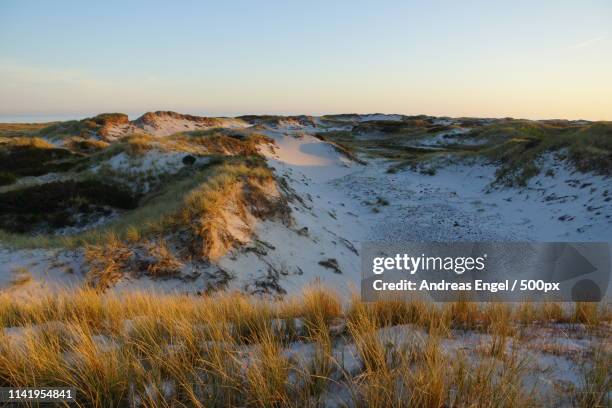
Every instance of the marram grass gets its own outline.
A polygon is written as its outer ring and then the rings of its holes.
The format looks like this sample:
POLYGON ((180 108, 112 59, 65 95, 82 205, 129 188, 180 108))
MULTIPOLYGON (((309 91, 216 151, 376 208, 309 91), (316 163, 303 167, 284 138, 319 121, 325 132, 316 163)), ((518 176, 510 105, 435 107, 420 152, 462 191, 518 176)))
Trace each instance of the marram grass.
MULTIPOLYGON (((610 324, 609 310, 595 304, 577 304, 570 310, 552 308, 550 304, 518 305, 487 305, 462 302, 435 305, 420 301, 363 303, 357 298, 347 303, 333 291, 316 284, 307 287, 301 295, 276 301, 227 292, 203 296, 138 292, 102 294, 91 290, 44 294, 31 298, 14 298, 6 292, 0 296, 0 352, 0 386, 69 386, 77 389, 77 407, 180 407, 211 407, 246 406, 250 407, 321 406, 333 396, 347 407, 513 407, 540 406, 543 402, 535 389, 526 386, 525 378, 534 374, 528 361, 509 344, 520 340, 522 328, 541 323, 564 323, 596 328, 610 324), (470 358, 465 350, 450 355, 442 345, 456 331, 471 330, 491 336, 491 342, 479 359, 470 358), (429 334, 419 341, 407 341, 401 348, 388 344, 377 334, 381 328, 407 324, 429 334), (338 344, 352 344, 359 369, 348 369, 334 348, 338 344), (296 346, 309 350, 299 358, 286 352, 296 346)), ((576 406, 605 406, 610 388, 609 349, 594 350, 592 363, 586 363, 580 388, 564 391, 563 398, 576 406)))

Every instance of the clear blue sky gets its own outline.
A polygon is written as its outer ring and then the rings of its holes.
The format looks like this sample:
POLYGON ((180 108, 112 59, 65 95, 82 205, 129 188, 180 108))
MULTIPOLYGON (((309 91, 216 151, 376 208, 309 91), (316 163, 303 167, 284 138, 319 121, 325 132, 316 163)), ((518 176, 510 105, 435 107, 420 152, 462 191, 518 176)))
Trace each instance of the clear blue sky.
POLYGON ((55 115, 80 116, 105 111, 121 111, 134 115, 150 110, 166 109, 195 114, 226 115, 249 113, 293 113, 378 112, 416 114, 529 117, 534 118, 562 117, 612 120, 612 1, 332 1, 50 1, 0 0, 0 119, 22 115, 55 115))

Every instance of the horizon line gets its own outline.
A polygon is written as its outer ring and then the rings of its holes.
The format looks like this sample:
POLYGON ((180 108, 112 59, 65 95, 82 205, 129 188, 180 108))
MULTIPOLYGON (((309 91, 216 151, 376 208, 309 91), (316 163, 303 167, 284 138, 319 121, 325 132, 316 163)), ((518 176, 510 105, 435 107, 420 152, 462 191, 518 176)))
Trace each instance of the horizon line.
POLYGON ((82 120, 95 117, 102 114, 115 113, 125 114, 132 121, 148 113, 161 112, 171 112, 186 115, 211 118, 237 118, 243 116, 282 116, 286 117, 297 116, 309 116, 316 117, 346 115, 358 115, 362 116, 371 115, 382 115, 391 116, 395 115, 407 117, 416 117, 423 116, 428 117, 458 119, 464 118, 477 119, 507 119, 537 121, 552 121, 556 120, 569 121, 604 122, 612 121, 612 119, 588 119, 582 118, 572 119, 560 117, 535 118, 531 117, 516 117, 511 115, 489 116, 457 115, 457 116, 446 114, 439 115, 423 113, 413 114, 399 113, 395 112, 391 113, 386 113, 381 111, 360 113, 361 112, 321 113, 299 113, 285 112, 273 113, 269 112, 247 113, 207 114, 202 111, 195 113, 186 111, 163 109, 157 109, 155 110, 139 111, 138 113, 107 110, 103 110, 96 113, 58 113, 4 114, 0 113, 0 123, 48 123, 78 120, 82 120))

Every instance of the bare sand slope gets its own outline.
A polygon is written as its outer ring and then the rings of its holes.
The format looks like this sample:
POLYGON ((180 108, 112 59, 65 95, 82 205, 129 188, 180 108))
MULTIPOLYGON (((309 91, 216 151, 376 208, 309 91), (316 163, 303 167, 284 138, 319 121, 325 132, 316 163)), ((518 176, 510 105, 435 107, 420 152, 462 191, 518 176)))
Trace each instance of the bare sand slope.
POLYGON ((307 134, 292 135, 270 130, 266 133, 276 141, 276 148, 262 150, 278 177, 285 180, 294 198, 291 203, 294 225, 290 228, 270 221, 260 225, 256 232, 256 241, 265 247, 265 256, 252 250, 228 256, 220 262, 221 267, 238 277, 232 284, 237 288, 256 289, 256 285, 279 284, 287 292, 299 292, 304 285, 317 279, 346 293, 356 286, 359 279, 359 242, 364 239, 368 224, 363 222, 355 212, 357 208, 345 191, 335 187, 332 181, 361 170, 361 166, 350 161, 337 152, 333 146, 307 134))

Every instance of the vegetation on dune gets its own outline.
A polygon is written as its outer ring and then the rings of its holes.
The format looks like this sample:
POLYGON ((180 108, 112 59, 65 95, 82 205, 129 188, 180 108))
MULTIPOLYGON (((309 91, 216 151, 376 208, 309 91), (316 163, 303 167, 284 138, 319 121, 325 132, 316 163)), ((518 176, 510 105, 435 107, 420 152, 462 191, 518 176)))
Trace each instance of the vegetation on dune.
POLYGON ((267 136, 255 133, 245 134, 230 132, 225 132, 214 130, 196 131, 181 133, 171 136, 167 140, 170 144, 174 143, 178 146, 183 147, 185 151, 202 149, 209 154, 230 155, 255 156, 260 154, 258 150, 261 145, 271 144, 272 140, 267 136))
POLYGON ((569 157, 580 170, 587 171, 591 170, 605 174, 612 174, 612 122, 599 122, 578 130, 570 136, 568 141, 569 157))
POLYGON ((332 142, 341 147, 352 153, 354 153, 358 145, 358 141, 356 141, 354 135, 348 129, 343 131, 336 131, 318 132, 315 136, 321 140, 332 142))
POLYGON ((136 207, 136 200, 131 193, 102 183, 96 180, 91 180, 87 182, 56 182, 48 183, 35 187, 31 187, 19 190, 14 190, 0 194, 0 208, 1 212, 24 213, 33 213, 47 211, 54 211, 62 208, 67 201, 77 200, 83 203, 102 204, 107 204, 115 207, 128 209, 136 207))
POLYGON ((573 403, 580 407, 603 407, 608 406, 612 403, 610 395, 612 388, 612 375, 609 370, 612 365, 612 354, 602 346, 592 351, 591 361, 584 363, 582 367, 581 385, 574 393, 573 403))
POLYGON ((88 164, 97 163, 102 163, 114 156, 124 152, 133 157, 138 157, 154 150, 164 153, 173 152, 178 152, 203 156, 217 155, 230 156, 254 156, 259 154, 258 150, 260 145, 272 143, 268 137, 254 133, 250 134, 229 133, 216 129, 211 130, 183 132, 161 138, 142 133, 131 134, 101 150, 91 155, 88 164))
POLYGON ((171 264, 175 275, 180 272, 180 264, 191 259, 218 259, 236 245, 249 241, 255 220, 277 217, 288 223, 288 207, 277 188, 270 170, 260 161, 235 159, 210 168, 200 184, 182 195, 173 198, 174 206, 163 201, 162 212, 149 213, 150 219, 144 223, 126 224, 131 218, 123 218, 122 225, 129 225, 124 234, 133 236, 123 241, 114 235, 86 248, 86 256, 91 267, 90 282, 95 287, 106 288, 124 274, 145 273, 159 278, 159 269, 168 269, 162 264, 171 264), (177 232, 180 237, 171 249, 161 242, 162 236, 177 232), (152 262, 148 260, 144 268, 142 258, 151 259, 151 250, 161 246, 168 250, 157 251, 152 262))
MULTIPOLYGON (((307 287, 302 295, 274 301, 228 292, 199 297, 142 292, 100 294, 90 290, 42 294, 35 298, 18 300, 7 294, 0 295, 0 327, 12 327, 11 332, 0 331, 0 386, 69 386, 77 389, 77 407, 160 406, 321 406, 329 397, 346 406, 442 407, 446 406, 527 407, 565 401, 579 407, 605 406, 609 403, 610 373, 606 369, 612 360, 609 351, 599 347, 587 356, 576 387, 552 390, 553 396, 539 393, 547 386, 536 381, 543 374, 523 356, 522 340, 527 332, 564 323, 583 324, 573 320, 576 314, 564 312, 555 319, 548 319, 548 304, 532 305, 529 321, 522 306, 451 303, 440 305, 419 302, 388 301, 365 304, 355 298, 344 310, 337 294, 317 284, 307 287), (474 330, 492 339, 481 349, 447 349, 442 344, 465 334, 464 330, 474 330), (402 339, 383 334, 389 324, 413 324, 402 339), (490 347, 501 337, 506 337, 505 346, 494 353, 490 347), (313 350, 300 354, 291 350, 313 350), (357 364, 345 366, 347 359, 357 364)), ((596 306, 594 312, 609 323, 610 313, 596 306)))
MULTIPOLYGON (((13 232, 28 232, 23 229, 3 227, 4 231, 0 235, 5 243, 18 246, 73 246, 104 241, 109 233, 117 235, 121 239, 125 238, 126 231, 137 228, 139 234, 144 235, 160 229, 168 215, 177 211, 184 205, 183 196, 210 177, 216 178, 219 172, 225 172, 227 178, 238 177, 232 169, 240 168, 243 174, 251 172, 254 177, 259 177, 258 171, 264 172, 271 177, 258 153, 259 145, 270 143, 270 139, 262 135, 215 130, 179 133, 162 139, 144 134, 131 135, 111 144, 86 138, 74 137, 65 140, 66 149, 60 149, 38 138, 9 138, 0 149, 0 155, 5 154, 12 159, 0 164, 10 167, 11 171, 0 172, 2 184, 13 184, 22 173, 35 174, 45 174, 51 169, 71 170, 70 181, 60 181, 40 184, 31 182, 12 188, 0 194, 0 202, 9 205, 20 197, 31 198, 47 194, 54 203, 43 212, 35 211, 27 205, 20 209, 21 224, 28 224, 33 217, 43 223, 48 222, 49 231, 61 224, 51 220, 59 217, 68 222, 65 212, 77 205, 75 215, 95 204, 87 191, 96 191, 102 196, 115 190, 128 192, 131 196, 130 203, 138 201, 138 206, 132 205, 126 206, 111 202, 104 204, 117 209, 130 209, 117 219, 101 227, 69 236, 58 237, 41 234, 34 236, 18 235, 13 232), (107 163, 114 157, 125 152, 129 162, 136 162, 151 152, 145 167, 114 168, 107 163), (185 153, 175 170, 166 170, 155 165, 158 155, 161 159, 165 153, 185 153), (52 195, 68 185, 78 186, 76 194, 52 195), (24 152, 17 158, 13 152, 20 148, 24 152), (40 158, 44 153, 49 160, 45 161, 40 158), (140 188, 144 183, 148 186, 145 191, 140 188), (226 167, 218 167, 225 162, 226 167), (77 192, 84 189, 84 193, 77 192)), ((29 229, 37 229, 44 226, 33 222, 29 229)), ((43 197, 38 202, 41 207, 50 200, 43 197)))
POLYGON ((184 132, 163 139, 142 134, 129 136, 109 146, 98 146, 74 167, 74 181, 59 181, 10 190, 0 194, 0 203, 5 209, 0 227, 4 230, 0 236, 5 243, 18 247, 61 246, 71 247, 87 245, 87 256, 91 266, 90 284, 105 288, 123 273, 143 273, 157 277, 177 275, 186 256, 204 259, 219 257, 236 244, 246 242, 256 219, 279 216, 286 222, 288 208, 275 183, 273 176, 258 152, 259 146, 270 142, 269 138, 256 134, 244 134, 215 131, 184 132), (185 153, 179 171, 171 174, 130 174, 131 169, 113 169, 105 164, 114 156, 124 153, 133 161, 153 151, 185 153), (104 215, 113 209, 124 209, 123 214, 99 227, 67 236, 44 235, 54 229, 72 225, 74 216, 82 221, 86 215, 104 215), (138 193, 131 184, 142 179, 151 186, 146 194, 138 193), (163 235, 177 232, 183 242, 163 242, 163 235), (177 255, 178 249, 187 246, 190 253, 177 255), (90 171, 95 166, 100 166, 97 172, 90 171), (206 157, 196 163, 196 157, 206 157), (36 230, 37 235, 25 235, 36 230), (152 261, 143 262, 144 256, 152 261))
MULTIPOLYGON (((0 231, 0 240, 6 245, 18 248, 61 247, 73 248, 88 244, 97 244, 108 241, 111 237, 116 236, 123 240, 131 236, 138 236, 158 232, 163 228, 165 215, 178 211, 182 204, 182 197, 189 191, 204 181, 209 174, 209 169, 205 169, 183 172, 175 175, 167 180, 167 184, 162 188, 140 199, 138 207, 125 213, 120 217, 112 220, 100 227, 84 231, 74 235, 64 236, 46 235, 42 234, 33 236, 24 234, 12 234, 0 231)), ((211 166, 217 165, 213 162, 211 166)))
POLYGON ((85 119, 83 121, 90 121, 102 126, 109 123, 127 123, 129 120, 127 115, 122 113, 103 113, 91 118, 85 119))
POLYGON ((189 121, 210 127, 219 126, 222 122, 219 118, 205 117, 179 113, 171 111, 156 111, 154 112, 147 112, 137 119, 134 122, 155 127, 157 124, 159 119, 169 118, 169 119, 189 121))
POLYGON ((85 246, 85 255, 89 265, 88 284, 99 289, 107 288, 126 275, 137 276, 143 274, 156 278, 174 277, 180 275, 184 262, 215 260, 236 245, 248 241, 256 220, 277 217, 288 223, 289 209, 275 182, 271 171, 260 156, 235 156, 217 156, 202 165, 187 165, 178 173, 165 179, 163 187, 142 197, 136 197, 131 193, 93 179, 78 181, 54 182, 10 191, 0 194, 0 204, 5 206, 1 219, 3 231, 2 238, 5 243, 23 247, 58 246, 70 247, 85 246), (130 211, 98 228, 67 236, 44 235, 45 226, 56 228, 72 225, 72 217, 78 213, 81 220, 85 213, 98 214, 100 207, 107 212, 109 208, 125 208, 130 211), (25 235, 37 228, 38 235, 25 235))
POLYGON ((93 122, 86 123, 82 121, 74 120, 55 123, 39 130, 39 135, 54 138, 58 138, 78 136, 85 137, 89 136, 98 130, 99 126, 93 122))
POLYGON ((238 228, 249 232, 254 219, 263 219, 278 216, 286 220, 288 212, 288 207, 276 187, 272 173, 266 166, 249 167, 242 163, 235 165, 225 165, 220 167, 218 173, 185 197, 185 204, 180 216, 174 221, 179 225, 189 225, 191 234, 195 238, 194 249, 203 256, 216 259, 223 255, 237 241, 241 240, 240 233, 234 233, 230 230, 237 226, 230 226, 238 221, 242 224, 238 228))
POLYGON ((38 137, 2 137, 0 140, 0 146, 4 149, 28 148, 37 149, 52 149, 56 147, 45 140, 38 137))
POLYGON ((14 137, 12 138, 0 138, 0 171, 7 172, 17 176, 37 176, 53 172, 62 172, 67 171, 76 165, 82 157, 64 148, 57 148, 52 144, 42 139, 34 137, 14 137))
POLYGON ((127 124, 129 121, 127 115, 120 113, 104 113, 93 117, 80 120, 75 120, 55 123, 38 130, 39 135, 55 139, 60 139, 68 137, 86 137, 98 135, 103 137, 107 136, 107 127, 114 124, 127 124))
POLYGON ((287 124, 296 123, 305 126, 314 126, 315 124, 313 119, 311 116, 303 115, 286 116, 276 115, 245 115, 237 117, 237 118, 256 125, 261 124, 278 125, 284 123, 289 123, 287 124))
POLYGON ((333 146, 339 153, 356 162, 362 164, 366 164, 366 162, 359 157, 357 153, 361 153, 358 142, 356 143, 350 131, 330 131, 328 132, 320 132, 315 134, 314 136, 321 140, 326 142, 333 146))
POLYGON ((55 121, 50 123, 0 123, 0 137, 28 137, 37 136, 39 130, 49 126, 55 124, 55 121))
POLYGON ((0 228, 8 232, 19 233, 29 233, 43 230, 61 228, 74 225, 74 213, 89 214, 96 216, 107 214, 111 211, 106 206, 123 209, 132 209, 136 207, 137 199, 131 192, 96 180, 89 180, 85 181, 75 181, 53 182, 0 193, 0 228))
POLYGON ((424 118, 406 118, 406 119, 395 121, 389 120, 371 121, 363 122, 353 126, 352 131, 358 133, 369 133, 373 132, 378 133, 390 134, 401 135, 399 134, 408 135, 424 131, 426 131, 434 126, 431 121, 424 118))
POLYGON ((317 133, 316 137, 333 145, 344 155, 362 164, 367 164, 362 158, 381 158, 389 160, 394 163, 389 167, 388 173, 394 173, 406 167, 410 167, 416 170, 419 166, 448 152, 458 153, 461 149, 450 146, 436 149, 418 146, 419 140, 427 133, 422 130, 418 130, 412 133, 391 134, 378 137, 357 136, 351 131, 334 131, 317 133))
POLYGON ((582 171, 592 171, 599 174, 612 175, 612 122, 598 122, 585 125, 577 125, 565 122, 543 122, 510 120, 506 122, 492 124, 473 131, 469 135, 487 140, 489 145, 478 152, 493 161, 501 164, 497 174, 499 183, 525 185, 531 177, 537 175, 540 171, 538 161, 546 152, 557 152, 562 154, 578 169, 582 171))
POLYGON ((76 136, 78 137, 72 137, 65 140, 64 145, 69 149, 73 151, 82 153, 87 154, 91 153, 105 149, 111 145, 108 142, 87 138, 76 136))
POLYGON ((351 130, 319 132, 316 137, 336 144, 350 155, 388 159, 397 162, 390 167, 390 172, 396 172, 408 166, 414 169, 440 158, 482 158, 499 166, 496 176, 499 184, 522 186, 541 171, 539 160, 546 152, 554 152, 583 172, 591 171, 599 174, 612 175, 612 122, 581 123, 566 121, 537 121, 506 119, 484 122, 476 120, 461 120, 461 126, 470 126, 469 131, 436 146, 421 146, 420 142, 434 136, 458 129, 458 125, 436 125, 426 118, 412 118, 399 121, 369 121, 353 126, 351 130), (478 144, 461 144, 462 139, 476 140, 478 144))

